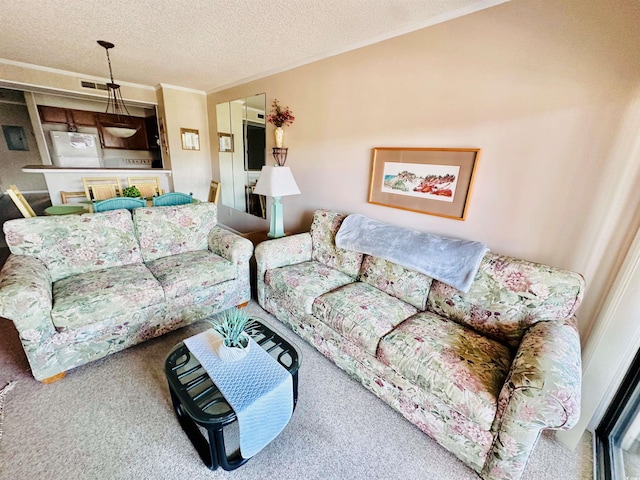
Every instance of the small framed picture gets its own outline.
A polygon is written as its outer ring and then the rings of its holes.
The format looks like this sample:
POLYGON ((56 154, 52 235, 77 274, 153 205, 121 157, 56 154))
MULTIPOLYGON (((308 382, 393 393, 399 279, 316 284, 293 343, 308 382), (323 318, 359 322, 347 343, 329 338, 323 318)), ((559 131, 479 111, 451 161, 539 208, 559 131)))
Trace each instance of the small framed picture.
POLYGON ((233 135, 226 133, 218 133, 219 145, 219 152, 233 152, 233 135))
POLYGON ((462 148, 375 148, 374 153, 368 202, 371 203, 459 220, 465 219, 475 173, 481 149, 462 148))
POLYGON ((183 150, 200 150, 199 141, 199 130, 182 128, 180 130, 183 150))

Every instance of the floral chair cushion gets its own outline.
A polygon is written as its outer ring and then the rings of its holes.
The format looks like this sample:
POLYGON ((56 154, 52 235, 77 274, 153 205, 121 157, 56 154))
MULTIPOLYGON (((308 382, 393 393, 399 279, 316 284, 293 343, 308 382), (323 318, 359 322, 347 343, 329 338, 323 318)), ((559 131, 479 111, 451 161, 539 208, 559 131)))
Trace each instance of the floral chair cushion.
POLYGON ((418 311, 414 307, 385 293, 366 283, 358 282, 347 285, 318 297, 313 304, 313 315, 340 333, 347 339, 364 349, 370 355, 375 356, 381 338, 406 319, 418 311))
POLYGON ((428 309, 461 324, 466 325, 483 334, 516 348, 527 328, 538 321, 553 320, 561 320, 571 317, 581 302, 585 286, 583 277, 576 273, 488 252, 482 260, 478 273, 468 293, 464 293, 440 282, 434 280, 428 299, 428 309))
POLYGON ((63 279, 53 284, 54 307, 51 314, 54 325, 58 331, 70 330, 83 326, 104 321, 109 318, 124 314, 136 315, 140 309, 163 302, 165 297, 161 286, 144 264, 136 264, 125 266, 99 270, 80 274, 63 279))
POLYGON ((149 269, 162 286, 167 298, 175 298, 202 290, 222 282, 235 279, 236 275, 236 269, 235 264, 207 250, 199 250, 160 258, 146 264, 149 269))
POLYGON ((130 212, 123 210, 116 210, 107 212, 78 215, 46 216, 11 220, 4 223, 4 230, 8 246, 13 254, 36 257, 46 265, 54 282, 67 277, 95 270, 142 262, 141 252, 136 238, 130 212))
POLYGON ((485 430, 490 430, 497 408, 497 400, 511 364, 512 356, 507 347, 458 324, 430 312, 423 312, 409 319, 381 340, 377 358, 392 368, 410 382, 432 393, 469 419, 477 423, 485 430))
POLYGON ((195 204, 173 206, 140 208, 133 210, 133 219, 137 232, 144 261, 148 262, 166 256, 192 251, 208 249, 208 234, 217 223, 216 204, 204 202, 195 204))
POLYGON ((355 279, 360 269, 363 257, 362 253, 350 251, 343 249, 337 248, 335 244, 335 236, 347 215, 324 210, 316 210, 310 231, 312 239, 312 259, 337 270, 355 279))
POLYGON ((365 255, 362 265, 359 279, 369 284, 390 295, 406 302, 420 310, 425 310, 429 291, 432 282, 432 278, 381 258, 365 255))
POLYGON ((313 261, 309 261, 289 266, 268 270, 265 275, 265 283, 271 292, 279 296, 287 298, 302 311, 307 314, 311 314, 313 301, 319 296, 354 281, 351 277, 321 263, 313 261))

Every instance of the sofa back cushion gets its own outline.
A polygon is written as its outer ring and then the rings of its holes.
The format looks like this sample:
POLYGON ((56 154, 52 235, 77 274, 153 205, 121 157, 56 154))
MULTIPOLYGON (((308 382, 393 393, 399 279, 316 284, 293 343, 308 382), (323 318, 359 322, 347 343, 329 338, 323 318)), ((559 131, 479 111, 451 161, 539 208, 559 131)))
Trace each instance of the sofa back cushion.
POLYGON ((486 254, 468 293, 464 293, 438 281, 433 282, 428 299, 428 309, 447 318, 468 326, 485 335, 512 347, 517 348, 524 333, 529 326, 540 321, 559 321, 569 318, 578 307, 582 299, 585 286, 583 277, 576 273, 547 266, 490 253, 486 254))
POLYGON ((47 216, 12 220, 5 222, 3 229, 11 252, 17 255, 26 255, 38 258, 48 267, 53 282, 77 274, 108 268, 142 262, 140 248, 136 238, 130 212, 126 210, 115 210, 106 212, 78 215, 47 216))
POLYGON ((378 257, 365 255, 360 272, 360 281, 365 282, 390 295, 406 302, 420 310, 425 310, 430 287, 433 280, 431 277, 378 257))
POLYGON ((312 259, 337 270, 355 279, 359 272, 362 263, 363 255, 362 253, 350 251, 343 249, 337 248, 335 244, 335 236, 347 215, 325 210, 316 210, 314 216, 310 231, 312 239, 312 259))
POLYGON ((171 255, 208 249, 208 234, 217 223, 216 204, 204 202, 200 203, 174 206, 137 208, 133 212, 133 219, 140 244, 143 258, 146 262, 171 255))

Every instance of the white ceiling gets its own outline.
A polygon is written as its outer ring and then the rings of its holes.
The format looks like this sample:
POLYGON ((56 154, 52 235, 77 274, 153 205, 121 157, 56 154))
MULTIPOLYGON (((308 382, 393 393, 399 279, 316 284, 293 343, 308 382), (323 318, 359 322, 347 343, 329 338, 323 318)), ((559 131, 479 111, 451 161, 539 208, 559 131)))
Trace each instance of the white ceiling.
POLYGON ((95 40, 108 40, 116 45, 110 52, 115 80, 151 86, 162 83, 207 91, 215 91, 454 18, 502 3, 508 0, 194 0, 188 2, 179 0, 68 0, 64 2, 33 0, 0 0, 0 59, 31 64, 101 78, 109 77, 105 51, 95 40))

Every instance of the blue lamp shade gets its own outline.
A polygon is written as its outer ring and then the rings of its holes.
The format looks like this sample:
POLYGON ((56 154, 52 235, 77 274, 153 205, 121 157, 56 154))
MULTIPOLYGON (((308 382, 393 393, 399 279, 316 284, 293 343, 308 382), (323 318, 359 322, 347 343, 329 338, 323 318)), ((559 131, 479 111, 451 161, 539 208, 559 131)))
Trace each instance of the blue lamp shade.
POLYGON ((296 183, 289 167, 277 166, 263 166, 258 180, 253 193, 261 195, 269 196, 273 198, 269 236, 271 238, 277 238, 285 236, 283 224, 283 212, 280 200, 282 196, 296 195, 301 193, 296 183))

